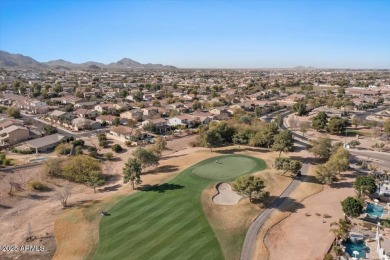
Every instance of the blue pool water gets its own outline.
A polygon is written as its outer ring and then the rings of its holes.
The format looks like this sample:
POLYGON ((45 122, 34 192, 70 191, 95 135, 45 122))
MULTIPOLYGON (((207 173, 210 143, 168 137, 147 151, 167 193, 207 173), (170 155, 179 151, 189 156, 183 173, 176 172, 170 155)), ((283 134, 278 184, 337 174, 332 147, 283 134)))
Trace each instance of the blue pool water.
POLYGON ((378 218, 382 218, 381 217, 383 213, 384 209, 383 207, 379 205, 375 205, 370 203, 368 203, 366 208, 366 212, 370 214, 370 215, 374 215, 378 217, 378 218))
POLYGON ((364 242, 362 242, 354 243, 348 240, 349 241, 344 241, 343 240, 342 245, 345 246, 345 251, 352 257, 354 257, 353 251, 357 251, 360 253, 356 256, 359 258, 366 258, 366 253, 370 252, 369 251, 369 248, 366 246, 364 242))

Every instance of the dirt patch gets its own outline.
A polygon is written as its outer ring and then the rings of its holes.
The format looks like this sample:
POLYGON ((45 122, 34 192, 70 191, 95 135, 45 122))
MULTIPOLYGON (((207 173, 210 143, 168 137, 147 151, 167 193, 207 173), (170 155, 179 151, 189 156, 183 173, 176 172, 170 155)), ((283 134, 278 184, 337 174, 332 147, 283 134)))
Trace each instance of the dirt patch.
MULTIPOLYGON (((302 207, 301 201, 306 198, 321 191, 323 187, 319 184, 308 182, 302 182, 298 187, 291 195, 289 199, 282 203, 279 210, 276 210, 264 224, 260 230, 257 237, 257 241, 256 246, 254 252, 255 259, 268 259, 269 255, 269 251, 264 241, 267 234, 270 229, 278 225, 281 221, 289 216, 298 210, 302 207)), ((315 166, 309 166, 308 175, 314 175, 315 171, 315 166)), ((289 257, 285 259, 291 259, 289 255, 289 257)), ((279 250, 283 250, 282 248, 279 250)))
POLYGON ((269 259, 322 259, 324 255, 327 251, 334 238, 333 234, 330 231, 330 223, 339 221, 337 220, 343 217, 343 213, 341 208, 340 201, 351 195, 355 195, 352 186, 354 178, 348 177, 350 175, 345 173, 346 178, 339 183, 337 188, 331 188, 327 186, 320 192, 302 201, 303 207, 299 209, 270 230, 266 237, 265 242, 270 252, 269 259))

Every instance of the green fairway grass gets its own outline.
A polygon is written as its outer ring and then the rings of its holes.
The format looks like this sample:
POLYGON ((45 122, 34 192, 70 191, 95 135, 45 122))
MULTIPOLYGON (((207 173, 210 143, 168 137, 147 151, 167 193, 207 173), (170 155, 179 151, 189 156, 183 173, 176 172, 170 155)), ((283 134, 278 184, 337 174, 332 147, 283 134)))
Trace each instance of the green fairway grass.
POLYGON ((208 159, 188 168, 168 183, 149 187, 145 190, 122 199, 108 211, 112 215, 102 217, 100 224, 100 243, 98 249, 93 258, 98 259, 176 259, 224 259, 223 254, 215 235, 204 214, 201 202, 201 194, 203 189, 209 185, 217 182, 234 180, 238 176, 259 171, 265 168, 265 161, 256 158, 242 155, 226 155, 208 159))

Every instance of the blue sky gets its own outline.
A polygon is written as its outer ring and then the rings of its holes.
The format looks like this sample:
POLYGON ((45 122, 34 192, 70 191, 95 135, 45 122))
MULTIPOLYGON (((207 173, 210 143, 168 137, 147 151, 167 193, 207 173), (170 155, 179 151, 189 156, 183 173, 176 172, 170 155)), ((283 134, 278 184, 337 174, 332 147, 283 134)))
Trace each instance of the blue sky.
POLYGON ((127 57, 143 63, 160 63, 189 68, 284 68, 298 66, 312 66, 320 68, 390 68, 390 0, 350 1, 337 0, 309 1, 251 1, 247 0, 203 1, 178 0, 174 1, 77 0, 23 0, 0 0, 0 49, 13 53, 19 53, 30 56, 39 61, 47 61, 61 58, 73 62, 97 61, 107 63, 127 57))

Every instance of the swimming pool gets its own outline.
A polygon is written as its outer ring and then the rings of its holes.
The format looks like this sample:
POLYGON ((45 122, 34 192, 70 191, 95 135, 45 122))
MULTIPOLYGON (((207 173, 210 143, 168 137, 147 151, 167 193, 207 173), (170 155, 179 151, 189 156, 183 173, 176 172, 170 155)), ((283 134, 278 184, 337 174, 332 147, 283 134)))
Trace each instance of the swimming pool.
POLYGON ((354 257, 353 251, 356 251, 360 253, 356 256, 359 258, 366 258, 366 253, 369 253, 370 251, 368 247, 366 246, 364 242, 362 242, 354 243, 349 240, 341 242, 344 247, 345 245, 345 251, 352 257, 354 257))
POLYGON ((381 218, 382 215, 384 211, 384 208, 383 207, 379 205, 375 205, 370 203, 367 203, 366 211, 368 214, 378 216, 376 217, 381 218))

